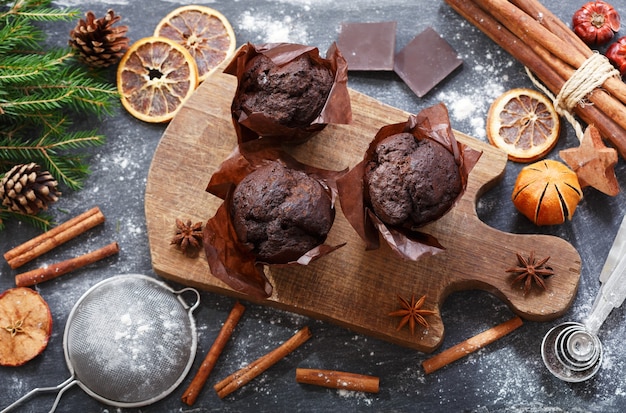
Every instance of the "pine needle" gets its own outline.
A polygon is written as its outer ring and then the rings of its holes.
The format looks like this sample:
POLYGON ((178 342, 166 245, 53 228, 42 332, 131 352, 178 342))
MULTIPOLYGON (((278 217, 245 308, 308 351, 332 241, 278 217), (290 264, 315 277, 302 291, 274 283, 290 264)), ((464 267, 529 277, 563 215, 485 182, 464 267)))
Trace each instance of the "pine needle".
MULTIPOLYGON (((89 115, 100 118, 110 114, 119 101, 115 85, 101 79, 98 72, 90 70, 79 63, 73 51, 67 47, 49 48, 44 46, 45 33, 34 23, 45 22, 70 21, 78 17, 80 11, 73 9, 59 9, 52 6, 50 0, 0 0, 0 178, 16 164, 35 162, 48 171, 64 186, 72 190, 80 190, 90 172, 87 161, 89 149, 103 144, 105 137, 92 130, 76 130, 72 128, 73 120, 89 115)), ((9 211, 0 206, 0 231, 8 220, 17 219, 43 229, 49 227, 51 220, 44 215, 30 216, 9 211)))

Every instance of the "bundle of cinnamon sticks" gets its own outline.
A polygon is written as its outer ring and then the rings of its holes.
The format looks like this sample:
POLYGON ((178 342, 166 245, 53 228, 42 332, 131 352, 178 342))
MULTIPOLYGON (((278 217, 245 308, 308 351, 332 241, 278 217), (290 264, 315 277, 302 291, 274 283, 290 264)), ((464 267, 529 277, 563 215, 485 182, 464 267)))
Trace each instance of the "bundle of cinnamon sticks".
MULTIPOLYGON (((15 247, 4 254, 5 259, 12 269, 16 269, 84 233, 90 229, 105 222, 105 216, 97 206, 55 227, 15 247)), ((58 277, 67 273, 81 268, 118 253, 120 249, 118 242, 113 242, 101 248, 82 255, 59 262, 54 263, 16 275, 15 282, 17 287, 29 287, 58 277)))
MULTIPOLYGON (((473 24, 525 66, 556 96, 565 83, 574 73, 594 52, 570 30, 568 26, 536 0, 445 0, 449 5, 468 21, 473 24)), ((578 104, 571 110, 585 123, 595 125, 605 139, 612 144, 622 157, 626 157, 626 84, 617 77, 611 77, 605 81, 603 85, 593 90, 586 98, 590 104, 578 104)))

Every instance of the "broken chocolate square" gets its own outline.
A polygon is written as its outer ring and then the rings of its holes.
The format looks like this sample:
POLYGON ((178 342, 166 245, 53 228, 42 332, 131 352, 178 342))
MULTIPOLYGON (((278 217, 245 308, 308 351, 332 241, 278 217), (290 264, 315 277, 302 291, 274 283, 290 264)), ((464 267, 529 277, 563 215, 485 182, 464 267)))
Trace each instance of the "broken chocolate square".
POLYGON ((395 57, 394 70, 398 75, 414 92, 418 97, 422 97, 463 63, 462 60, 448 42, 444 39, 433 29, 429 27, 417 36, 403 49, 395 57))
POLYGON ((367 71, 388 70, 390 71, 394 69, 394 62, 396 31, 397 22, 391 22, 355 23, 342 23, 337 45, 348 64, 348 70, 355 71, 367 71))

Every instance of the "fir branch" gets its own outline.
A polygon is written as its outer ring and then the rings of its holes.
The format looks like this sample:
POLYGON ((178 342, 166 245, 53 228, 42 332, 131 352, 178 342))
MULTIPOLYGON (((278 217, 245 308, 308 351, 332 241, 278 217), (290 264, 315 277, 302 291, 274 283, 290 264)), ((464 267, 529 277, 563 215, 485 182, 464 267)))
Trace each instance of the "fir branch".
POLYGON ((43 40, 43 34, 40 30, 29 24, 26 20, 20 19, 20 21, 15 22, 11 22, 11 24, 3 24, 0 20, 0 53, 4 54, 19 49, 32 49, 37 47, 38 43, 43 40))
MULTIPOLYGON (((0 13, 0 19, 14 17, 22 17, 29 20, 41 22, 56 21, 70 21, 78 16, 80 12, 76 9, 54 9, 50 7, 52 1, 46 0, 15 0, 12 7, 9 8, 6 12, 0 13)), ((2 1, 0 4, 8 4, 8 1, 2 1)))
POLYGON ((12 218, 26 223, 42 231, 47 231, 52 226, 53 222, 52 217, 47 214, 41 213, 37 215, 30 215, 12 211, 2 207, 0 207, 0 231, 5 228, 5 222, 12 218))
POLYGON ((47 91, 43 91, 34 96, 30 95, 25 95, 19 98, 14 99, 11 101, 0 102, 0 107, 6 115, 19 115, 20 111, 36 112, 37 111, 47 111, 61 109, 64 103, 68 103, 71 102, 71 97, 74 92, 72 90, 64 89, 56 89, 58 90, 47 91))
POLYGON ((56 87, 66 87, 75 90, 71 104, 74 110, 99 114, 111 114, 111 110, 114 105, 116 106, 119 101, 119 94, 116 88, 112 88, 109 84, 99 81, 92 77, 88 77, 83 70, 76 67, 70 67, 61 73, 62 77, 68 80, 56 87))
POLYGON ((47 75, 47 71, 51 69, 55 66, 61 65, 74 56, 73 52, 62 49, 43 54, 35 54, 13 55, 5 56, 0 63, 0 84, 4 84, 5 88, 7 84, 9 84, 35 80, 38 76, 47 75))
MULTIPOLYGON (((32 9, 26 12, 18 10, 14 10, 5 14, 7 16, 9 15, 22 17, 34 21, 41 22, 64 21, 70 21, 78 16, 81 13, 75 9, 70 9, 56 10, 43 7, 32 9)), ((5 17, 0 14, 0 18, 5 17)))
MULTIPOLYGON (((119 104, 117 88, 112 84, 97 77, 99 73, 78 65, 74 52, 67 48, 43 48, 44 33, 39 22, 70 21, 78 15, 78 11, 71 9, 58 9, 51 6, 51 0, 0 0, 0 177, 15 165, 34 162, 51 173, 59 183, 74 191, 82 188, 83 182, 90 172, 86 159, 87 155, 86 149, 103 144, 105 138, 92 130, 70 130, 72 120, 85 113, 99 116, 111 113, 113 107, 119 104)), ((5 222, 12 218, 28 222, 37 227, 44 228, 50 225, 50 219, 44 215, 32 216, 9 211, 0 206, 0 231, 4 228, 5 222)))
POLYGON ((73 158, 66 156, 54 156, 49 152, 45 152, 43 154, 47 157, 41 160, 40 164, 46 168, 50 173, 72 190, 76 191, 83 188, 84 180, 91 172, 89 168, 84 162, 84 157, 77 156, 73 158))
POLYGON ((66 154, 72 151, 102 145, 104 141, 104 137, 92 131, 80 131, 66 134, 60 123, 57 128, 52 128, 51 132, 32 142, 25 142, 18 145, 12 140, 0 140, 0 157, 16 164, 31 162, 35 162, 43 166, 58 180, 74 191, 82 188, 83 180, 89 173, 89 169, 81 163, 84 158, 78 155, 71 156, 66 154))
POLYGON ((16 141, 27 139, 31 136, 39 132, 46 133, 48 129, 53 128, 63 116, 58 110, 54 112, 46 113, 26 113, 11 117, 5 116, 3 117, 4 123, 0 123, 0 137, 8 138, 18 140, 16 141), (43 131, 36 131, 35 128, 43 128, 43 131))
MULTIPOLYGON (((84 71, 76 66, 57 69, 53 59, 48 71, 32 72, 23 78, 21 84, 13 84, 9 82, 4 86, 12 97, 1 96, 0 103, 0 109, 6 113, 15 116, 28 112, 51 111, 67 106, 73 110, 80 112, 90 112, 98 114, 110 114, 113 106, 117 99, 110 99, 118 96, 117 90, 106 84, 86 75, 84 71)), ((69 49, 67 54, 60 56, 58 60, 59 64, 72 55, 69 49)), ((0 77, 0 87, 2 82, 0 77)))

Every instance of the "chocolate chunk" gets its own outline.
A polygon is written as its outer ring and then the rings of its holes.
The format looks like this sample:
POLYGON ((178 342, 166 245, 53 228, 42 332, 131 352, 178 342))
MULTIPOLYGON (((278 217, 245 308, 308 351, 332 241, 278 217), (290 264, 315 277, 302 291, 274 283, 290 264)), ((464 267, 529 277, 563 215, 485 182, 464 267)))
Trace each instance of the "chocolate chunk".
POLYGON ((462 60, 451 46, 433 29, 429 27, 417 36, 403 49, 395 57, 394 70, 419 98, 425 95, 434 87, 462 64, 462 60))
POLYGON ((339 49, 348 63, 348 70, 355 71, 394 70, 394 62, 396 31, 397 23, 393 21, 391 22, 357 23, 342 23, 341 29, 337 43, 339 49))

